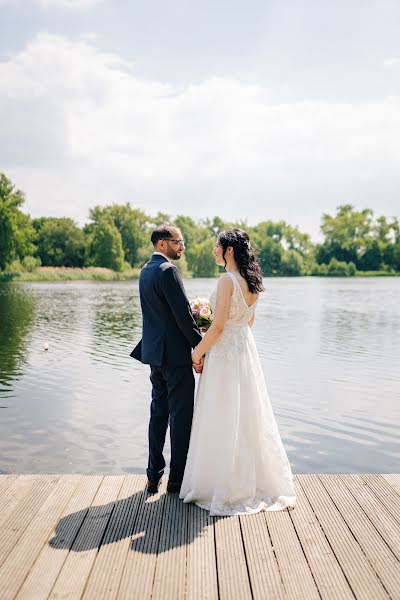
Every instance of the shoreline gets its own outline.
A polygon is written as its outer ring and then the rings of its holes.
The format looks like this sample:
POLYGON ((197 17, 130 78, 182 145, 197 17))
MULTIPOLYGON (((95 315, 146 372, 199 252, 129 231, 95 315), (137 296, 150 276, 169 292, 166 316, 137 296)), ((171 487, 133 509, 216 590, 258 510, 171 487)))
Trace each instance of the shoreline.
POLYGON ((100 267, 86 267, 82 268, 62 267, 41 267, 31 272, 26 271, 10 273, 0 273, 0 281, 27 282, 32 282, 71 281, 114 281, 137 280, 141 271, 138 269, 125 270, 120 272, 114 271, 111 269, 100 267))
MULTIPOLYGON (((140 269, 136 268, 119 272, 107 268, 99 267, 86 267, 82 268, 62 267, 39 267, 36 271, 28 272, 0 273, 0 282, 49 282, 53 281, 57 282, 64 281, 121 281, 138 280, 140 273, 140 269)), ((353 276, 317 275, 307 274, 295 276, 298 278, 308 277, 323 278, 332 278, 343 277, 347 278, 398 277, 400 273, 390 273, 383 271, 370 271, 366 272, 359 271, 353 276)), ((283 275, 264 276, 265 279, 274 278, 282 278, 293 279, 293 276, 283 275)), ((202 277, 194 277, 189 274, 182 277, 185 278, 202 279, 202 277)), ((211 275, 205 279, 213 278, 211 275)), ((217 278, 219 274, 213 277, 217 278)))

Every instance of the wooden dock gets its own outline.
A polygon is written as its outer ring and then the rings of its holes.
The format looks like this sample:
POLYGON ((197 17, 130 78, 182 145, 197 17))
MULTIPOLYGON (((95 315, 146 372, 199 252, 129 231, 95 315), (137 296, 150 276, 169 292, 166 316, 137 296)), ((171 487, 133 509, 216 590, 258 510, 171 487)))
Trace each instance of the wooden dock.
POLYGON ((400 600, 400 475, 295 475, 298 502, 295 509, 229 518, 210 518, 207 512, 193 505, 182 504, 177 495, 165 494, 165 481, 159 494, 152 496, 145 494, 145 476, 58 475, 0 475, 0 599, 119 599, 202 600, 293 599, 302 600, 325 599, 400 600))

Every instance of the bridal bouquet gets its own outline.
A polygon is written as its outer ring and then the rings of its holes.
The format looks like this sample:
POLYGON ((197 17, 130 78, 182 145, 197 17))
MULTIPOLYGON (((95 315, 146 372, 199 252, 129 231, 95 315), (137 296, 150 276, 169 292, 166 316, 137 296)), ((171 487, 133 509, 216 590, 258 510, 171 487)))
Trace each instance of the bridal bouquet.
POLYGON ((191 310, 195 321, 199 329, 202 334, 206 333, 211 324, 213 320, 213 316, 211 306, 209 300, 206 298, 198 297, 193 300, 190 303, 191 310))

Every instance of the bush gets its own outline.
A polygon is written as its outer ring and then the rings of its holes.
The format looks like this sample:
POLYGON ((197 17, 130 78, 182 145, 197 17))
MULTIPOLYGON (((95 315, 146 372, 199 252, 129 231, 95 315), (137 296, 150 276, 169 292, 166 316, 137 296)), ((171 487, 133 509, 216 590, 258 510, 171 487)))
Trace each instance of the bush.
POLYGON ((5 272, 10 273, 21 273, 25 270, 24 269, 19 259, 14 259, 10 264, 6 266, 5 271, 5 272))
POLYGON ((349 262, 351 263, 348 263, 347 274, 349 276, 354 276, 357 274, 357 270, 355 265, 353 262, 349 262))
POLYGON ((313 263, 310 270, 312 276, 326 276, 328 273, 328 265, 324 263, 319 264, 317 263, 313 263))
POLYGON ((327 273, 330 276, 340 276, 338 277, 352 276, 356 275, 356 268, 354 263, 352 262, 347 263, 343 261, 339 261, 333 257, 328 264, 327 273))
POLYGON ((23 259, 22 263, 24 271, 29 272, 34 272, 37 268, 41 266, 41 262, 40 258, 31 256, 25 256, 23 259))

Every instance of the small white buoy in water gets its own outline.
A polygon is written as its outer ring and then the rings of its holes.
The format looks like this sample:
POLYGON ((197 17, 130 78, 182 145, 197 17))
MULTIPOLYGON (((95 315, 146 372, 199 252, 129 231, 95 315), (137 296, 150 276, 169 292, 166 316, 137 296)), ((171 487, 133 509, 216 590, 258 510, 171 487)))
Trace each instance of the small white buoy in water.
POLYGON ((48 351, 49 347, 48 343, 46 341, 44 344, 44 351, 48 351))

